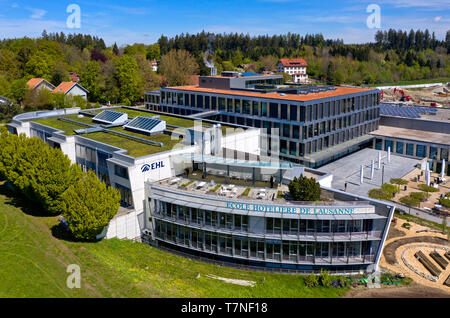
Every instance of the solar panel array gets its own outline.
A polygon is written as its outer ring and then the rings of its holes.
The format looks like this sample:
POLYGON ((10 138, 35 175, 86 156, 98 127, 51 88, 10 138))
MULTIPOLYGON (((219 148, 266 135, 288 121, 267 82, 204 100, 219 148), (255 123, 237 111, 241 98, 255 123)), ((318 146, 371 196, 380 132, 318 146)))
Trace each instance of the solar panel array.
POLYGON ((104 122, 112 123, 116 121, 118 119, 126 113, 113 111, 107 110, 105 110, 100 113, 96 115, 93 119, 94 121, 97 120, 104 122))
POLYGON ((324 92, 332 90, 336 90, 336 87, 327 85, 323 85, 325 86, 310 86, 300 87, 297 89, 297 93, 299 94, 303 94, 316 93, 324 92))
POLYGON ((437 109, 432 108, 428 107, 416 106, 400 106, 388 104, 380 104, 380 114, 385 115, 389 115, 402 117, 415 118, 421 118, 420 114, 430 114, 434 115, 437 113, 437 109))
POLYGON ((162 122, 161 120, 151 117, 141 116, 137 116, 139 117, 136 117, 125 125, 123 128, 136 129, 150 133, 158 124, 162 122))

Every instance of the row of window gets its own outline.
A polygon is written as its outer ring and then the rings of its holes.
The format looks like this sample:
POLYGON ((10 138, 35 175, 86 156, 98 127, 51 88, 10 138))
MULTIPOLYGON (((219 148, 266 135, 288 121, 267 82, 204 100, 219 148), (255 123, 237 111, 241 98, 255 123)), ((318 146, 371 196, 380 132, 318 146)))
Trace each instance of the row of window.
MULTIPOLYGON (((248 216, 243 215, 217 212, 183 206, 162 201, 156 199, 155 204, 154 215, 162 217, 170 218, 175 221, 191 224, 199 224, 199 225, 245 232, 249 231, 248 222, 248 216)), ((300 233, 335 233, 358 232, 364 232, 371 231, 373 227, 373 220, 315 220, 269 218, 264 218, 264 228, 260 230, 268 234, 288 234, 297 235, 300 233)))
MULTIPOLYGON (((441 148, 419 144, 401 142, 399 141, 395 142, 395 148, 394 145, 394 141, 385 139, 384 142, 384 150, 386 151, 390 147, 391 151, 395 153, 424 158, 427 157, 431 159, 438 160, 444 159, 448 162, 449 154, 449 148, 441 148)), ((383 144, 383 139, 376 138, 375 143, 375 148, 378 150, 382 150, 383 144)))
POLYGON ((362 259, 368 262, 373 261, 373 243, 369 241, 345 242, 313 242, 270 240, 249 238, 198 230, 162 221, 155 220, 155 234, 156 238, 171 242, 178 245, 210 252, 232 256, 237 256, 265 260, 288 260, 296 262, 301 261, 314 261, 315 258, 331 258, 345 260, 344 258, 355 258, 362 259))
POLYGON ((234 98, 195 94, 181 93, 169 91, 161 91, 161 103, 165 104, 197 108, 217 110, 237 114, 241 114, 265 117, 303 122, 307 122, 348 113, 372 107, 378 105, 379 101, 379 94, 371 94, 310 105, 303 106, 280 103, 258 101, 247 99, 234 98))

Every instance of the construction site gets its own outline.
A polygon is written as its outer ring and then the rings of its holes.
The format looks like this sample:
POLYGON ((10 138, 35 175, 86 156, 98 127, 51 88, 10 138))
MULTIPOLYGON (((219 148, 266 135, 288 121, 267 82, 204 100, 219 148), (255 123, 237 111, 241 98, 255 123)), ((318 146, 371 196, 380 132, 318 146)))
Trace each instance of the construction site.
POLYGON ((396 103, 401 102, 407 105, 414 105, 449 108, 450 106, 450 92, 449 83, 443 84, 442 82, 425 87, 380 87, 383 102, 391 102, 396 103))

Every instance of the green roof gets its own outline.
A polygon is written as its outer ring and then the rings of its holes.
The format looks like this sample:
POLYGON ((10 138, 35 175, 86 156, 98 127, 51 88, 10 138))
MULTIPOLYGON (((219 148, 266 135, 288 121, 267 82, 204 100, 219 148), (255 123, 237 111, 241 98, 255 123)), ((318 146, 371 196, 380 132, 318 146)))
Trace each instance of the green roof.
MULTIPOLYGON (((149 136, 123 129, 120 125, 119 127, 108 128, 109 130, 118 132, 130 136, 130 138, 109 133, 107 131, 82 134, 80 136, 107 144, 116 147, 127 150, 127 154, 133 157, 139 157, 170 150, 181 140, 177 138, 165 134, 149 136), (163 146, 149 144, 132 138, 136 137, 149 140, 156 142, 162 142, 163 146)), ((67 136, 75 135, 74 130, 88 128, 83 123, 90 125, 98 125, 92 121, 92 117, 75 115, 66 115, 60 117, 81 123, 79 124, 72 122, 61 120, 57 117, 53 117, 34 120, 33 122, 52 127, 64 131, 67 136)), ((160 119, 165 120, 167 124, 185 128, 189 128, 194 126, 194 120, 164 115, 160 115, 157 113, 135 110, 124 108, 116 108, 115 111, 125 112, 131 117, 150 115, 159 115, 160 119)), ((105 109, 88 111, 94 115, 99 113, 105 109)), ((225 135, 228 126, 222 126, 222 130, 225 135)), ((167 126, 167 130, 173 131, 175 129, 167 126)), ((212 124, 206 124, 205 127, 210 127, 212 124)))

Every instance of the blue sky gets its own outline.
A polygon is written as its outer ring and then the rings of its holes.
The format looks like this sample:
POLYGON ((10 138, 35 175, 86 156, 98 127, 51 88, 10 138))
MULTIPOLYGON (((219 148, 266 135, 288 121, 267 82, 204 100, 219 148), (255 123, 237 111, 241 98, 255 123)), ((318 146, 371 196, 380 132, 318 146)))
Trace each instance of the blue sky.
POLYGON ((290 32, 303 34, 310 33, 322 33, 326 38, 343 39, 345 43, 360 43, 373 41, 376 30, 368 28, 366 22, 369 15, 366 11, 367 5, 376 4, 381 8, 381 29, 428 29, 435 32, 437 38, 444 39, 446 31, 450 29, 450 0, 348 0, 344 1, 328 0, 209 0, 166 1, 148 0, 119 1, 105 0, 36 1, 24 0, 10 1, 0 0, 0 38, 19 37, 25 36, 36 37, 45 29, 49 32, 62 31, 66 33, 86 33, 103 37, 108 46, 115 42, 119 45, 137 43, 154 43, 163 34, 170 36, 182 33, 196 33, 204 30, 218 33, 229 32, 247 33, 251 35, 266 34, 278 34, 290 32), (65 24, 69 14, 66 10, 69 4, 78 4, 81 10, 81 28, 71 29, 65 24))

